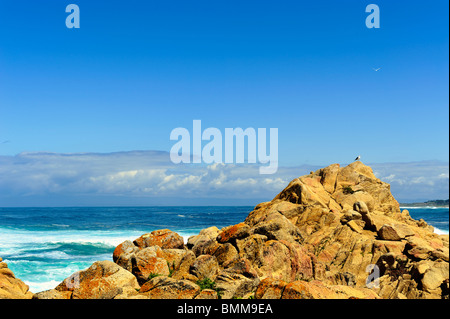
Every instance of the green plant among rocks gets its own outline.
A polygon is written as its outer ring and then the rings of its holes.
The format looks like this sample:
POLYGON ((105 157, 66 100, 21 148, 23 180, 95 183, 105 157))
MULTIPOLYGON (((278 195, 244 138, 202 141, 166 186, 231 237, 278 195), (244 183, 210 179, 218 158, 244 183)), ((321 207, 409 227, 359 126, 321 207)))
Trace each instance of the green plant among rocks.
POLYGON ((154 273, 150 273, 150 274, 147 279, 148 279, 148 281, 156 277, 161 276, 162 276, 162 274, 154 273))
POLYGON ((222 293, 222 291, 218 288, 216 286, 216 282, 212 281, 211 279, 206 277, 206 278, 197 281, 196 283, 200 288, 201 290, 208 289, 215 290, 217 294, 219 299, 221 299, 222 293))
POLYGON ((172 266, 167 260, 167 265, 169 270, 169 274, 168 277, 172 277, 173 273, 175 270, 175 265, 173 261, 172 266))

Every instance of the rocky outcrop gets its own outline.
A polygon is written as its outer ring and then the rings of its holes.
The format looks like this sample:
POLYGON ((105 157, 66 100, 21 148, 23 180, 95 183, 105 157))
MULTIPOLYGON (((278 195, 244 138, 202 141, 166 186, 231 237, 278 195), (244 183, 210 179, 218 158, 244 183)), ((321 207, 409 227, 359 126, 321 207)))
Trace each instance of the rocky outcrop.
POLYGON ((14 273, 10 270, 5 262, 0 257, 0 299, 31 299, 34 295, 29 291, 29 287, 19 279, 15 277, 14 273))
POLYGON ((290 283, 282 281, 266 278, 258 287, 255 296, 258 299, 347 299, 351 298, 364 299, 379 299, 378 295, 373 291, 367 288, 352 287, 347 285, 334 285, 328 286, 317 280, 309 281, 294 281, 290 283))
POLYGON ((140 287, 136 278, 133 274, 114 263, 110 261, 100 261, 95 263, 85 270, 77 272, 58 285, 55 289, 38 293, 33 297, 36 299, 105 299, 122 298, 136 295, 140 287))
POLYGON ((279 298, 287 299, 298 298, 369 298, 448 298, 449 279, 448 248, 448 236, 437 235, 423 220, 417 221, 411 218, 406 210, 401 212, 398 203, 391 194, 389 185, 376 178, 371 168, 358 161, 345 167, 335 164, 295 179, 271 201, 257 205, 243 222, 220 229, 213 227, 202 230, 198 235, 190 237, 185 246, 181 236, 168 230, 159 230, 142 236, 133 241, 125 241, 114 250, 113 262, 96 264, 80 274, 79 288, 70 289, 63 283, 53 290, 38 294, 39 298, 279 298))

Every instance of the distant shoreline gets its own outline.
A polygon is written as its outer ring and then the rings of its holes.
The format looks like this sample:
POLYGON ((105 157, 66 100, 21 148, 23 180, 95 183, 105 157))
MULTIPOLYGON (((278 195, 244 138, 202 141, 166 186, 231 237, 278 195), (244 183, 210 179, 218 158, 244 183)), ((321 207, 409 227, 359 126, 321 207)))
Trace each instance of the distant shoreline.
POLYGON ((409 204, 400 204, 400 208, 405 209, 449 209, 449 206, 413 206, 409 204))
POLYGON ((400 207, 404 207, 404 208, 408 207, 413 208, 449 208, 449 199, 445 200, 432 200, 424 202, 408 203, 400 203, 400 207))

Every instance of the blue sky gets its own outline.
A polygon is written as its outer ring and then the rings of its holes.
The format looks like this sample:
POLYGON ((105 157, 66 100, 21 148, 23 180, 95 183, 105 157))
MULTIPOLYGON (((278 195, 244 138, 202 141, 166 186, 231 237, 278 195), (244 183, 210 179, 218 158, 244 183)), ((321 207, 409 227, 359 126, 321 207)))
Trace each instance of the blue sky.
POLYGON ((449 129, 448 82, 448 1, 280 1, 98 1, 76 0, 20 1, 0 0, 0 156, 12 157, 23 152, 86 153, 109 153, 139 150, 169 151, 174 142, 169 139, 170 131, 177 127, 191 128, 193 119, 200 119, 205 127, 279 128, 279 164, 283 167, 348 163, 359 153, 367 163, 401 163, 435 161, 446 163, 448 180, 449 129), (65 6, 75 2, 81 10, 81 29, 67 29, 65 6), (367 29, 365 6, 375 2, 381 10, 381 29, 367 29))

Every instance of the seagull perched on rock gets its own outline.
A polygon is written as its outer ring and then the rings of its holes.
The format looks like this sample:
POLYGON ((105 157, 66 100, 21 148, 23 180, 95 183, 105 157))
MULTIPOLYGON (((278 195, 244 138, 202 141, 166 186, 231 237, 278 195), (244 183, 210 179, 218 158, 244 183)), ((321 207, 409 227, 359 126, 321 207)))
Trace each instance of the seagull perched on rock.
POLYGON ((359 159, 361 158, 359 154, 355 159, 355 161, 361 160, 359 159))

